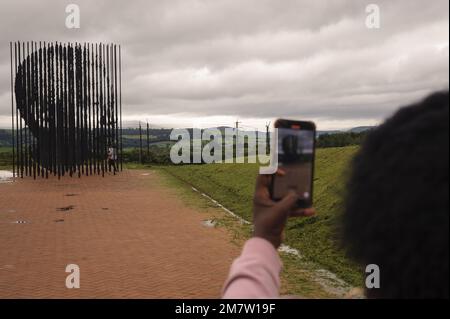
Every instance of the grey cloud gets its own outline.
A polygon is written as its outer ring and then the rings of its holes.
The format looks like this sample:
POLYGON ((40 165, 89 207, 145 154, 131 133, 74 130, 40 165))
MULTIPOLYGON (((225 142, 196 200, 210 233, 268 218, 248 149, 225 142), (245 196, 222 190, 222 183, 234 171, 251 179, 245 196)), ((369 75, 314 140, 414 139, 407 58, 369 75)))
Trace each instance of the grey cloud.
POLYGON ((9 115, 9 40, 116 42, 123 45, 123 91, 124 111, 126 115, 153 114, 174 114, 175 119, 180 113, 196 116, 228 115, 238 117, 264 118, 276 116, 311 117, 319 119, 383 119, 399 106, 434 90, 448 88, 448 0, 438 0, 427 2, 420 0, 374 1, 380 5, 382 28, 378 30, 369 30, 364 26, 366 1, 345 0, 310 0, 306 1, 286 0, 225 0, 209 1, 187 0, 154 1, 142 0, 126 1, 52 0, 2 0, 0 15, 1 40, 0 59, 0 115, 9 115), (80 4, 82 28, 78 30, 69 30, 64 27, 65 7, 69 3, 80 4))

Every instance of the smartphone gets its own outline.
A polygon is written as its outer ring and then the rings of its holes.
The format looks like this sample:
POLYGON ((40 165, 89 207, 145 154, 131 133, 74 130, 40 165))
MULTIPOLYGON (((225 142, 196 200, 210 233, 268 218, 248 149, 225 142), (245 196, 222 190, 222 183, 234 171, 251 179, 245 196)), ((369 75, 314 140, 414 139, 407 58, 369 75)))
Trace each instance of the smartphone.
POLYGON ((270 189, 272 199, 276 201, 281 200, 290 190, 294 190, 300 197, 296 205, 300 208, 307 208, 312 206, 313 202, 313 182, 316 133, 316 127, 313 122, 278 119, 273 126, 277 129, 277 147, 278 167, 284 171, 285 175, 281 176, 274 173, 270 189))

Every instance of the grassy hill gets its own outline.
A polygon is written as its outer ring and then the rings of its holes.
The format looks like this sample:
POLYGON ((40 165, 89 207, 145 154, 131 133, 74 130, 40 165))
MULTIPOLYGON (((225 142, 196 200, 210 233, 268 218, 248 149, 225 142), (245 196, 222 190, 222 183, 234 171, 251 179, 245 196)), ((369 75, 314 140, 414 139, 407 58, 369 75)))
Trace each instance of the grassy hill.
POLYGON ((0 146, 0 170, 3 169, 11 169, 12 167, 12 147, 6 146, 0 146))
MULTIPOLYGON (((358 147, 344 147, 340 148, 317 149, 315 178, 314 183, 314 205, 318 212, 317 216, 303 219, 290 219, 286 231, 286 244, 298 249, 308 259, 333 272, 352 285, 361 286, 362 282, 361 272, 356 265, 347 260, 339 246, 339 240, 336 230, 338 222, 338 215, 342 208, 343 193, 347 172, 348 164, 358 147)), ((258 173, 258 166, 254 164, 211 164, 205 165, 169 166, 165 168, 171 173, 190 183, 200 190, 206 193, 221 203, 226 207, 246 219, 251 221, 251 210, 255 179, 258 173)))

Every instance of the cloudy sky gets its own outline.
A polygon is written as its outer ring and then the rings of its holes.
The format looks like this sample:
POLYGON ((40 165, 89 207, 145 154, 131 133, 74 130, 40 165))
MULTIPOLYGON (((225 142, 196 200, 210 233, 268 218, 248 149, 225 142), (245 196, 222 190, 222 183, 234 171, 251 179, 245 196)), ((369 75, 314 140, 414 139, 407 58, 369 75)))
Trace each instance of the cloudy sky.
POLYGON ((209 126, 232 125, 238 118, 244 127, 263 127, 267 120, 278 117, 316 120, 319 129, 340 129, 379 123, 401 105, 422 97, 434 90, 449 89, 449 0, 443 0, 203 0, 110 0, 106 1, 78 0, 2 0, 0 6, 0 127, 9 125, 11 100, 10 83, 9 41, 20 40, 48 41, 111 42, 122 45, 123 74, 123 102, 124 118, 128 122, 148 119, 153 126, 162 127, 209 126), (81 11, 81 29, 69 29, 65 27, 66 5, 72 3, 78 4, 81 11), (366 7, 370 2, 380 6, 380 29, 366 28, 366 7))

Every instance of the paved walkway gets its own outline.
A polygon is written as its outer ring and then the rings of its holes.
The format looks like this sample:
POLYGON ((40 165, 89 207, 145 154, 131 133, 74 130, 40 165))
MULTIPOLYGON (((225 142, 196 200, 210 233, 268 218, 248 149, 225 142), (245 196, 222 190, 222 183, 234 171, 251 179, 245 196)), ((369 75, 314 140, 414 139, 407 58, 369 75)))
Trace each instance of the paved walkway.
POLYGON ((221 287, 232 261, 239 253, 239 248, 230 243, 230 238, 224 229, 209 228, 202 225, 202 221, 208 218, 208 214, 185 206, 173 190, 161 185, 161 178, 156 172, 137 170, 128 170, 116 176, 71 178, 40 180, 25 179, 17 182, 0 184, 0 298, 11 297, 18 298, 66 298, 71 297, 94 298, 210 298, 219 297, 221 287), (81 289, 67 289, 65 283, 67 274, 65 270, 67 264, 77 264, 81 271, 81 289))

